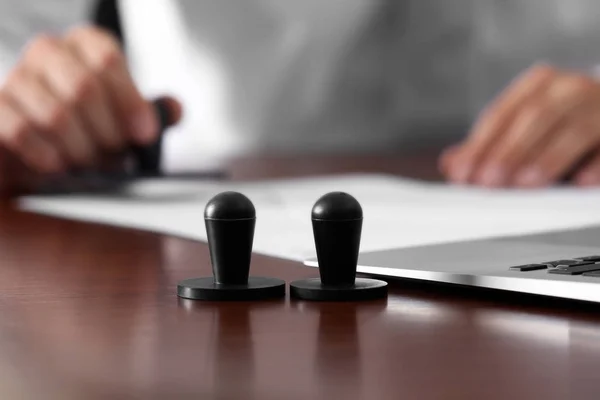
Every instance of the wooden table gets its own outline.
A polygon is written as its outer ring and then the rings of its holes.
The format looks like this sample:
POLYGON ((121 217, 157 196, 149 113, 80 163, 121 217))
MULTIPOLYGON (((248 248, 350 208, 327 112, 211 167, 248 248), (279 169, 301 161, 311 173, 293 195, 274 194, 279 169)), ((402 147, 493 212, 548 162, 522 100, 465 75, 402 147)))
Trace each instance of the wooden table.
MULTIPOLYGON (((71 222, 19 212, 6 205, 0 212, 0 399, 15 399, 461 399, 600 399, 600 317, 595 306, 405 281, 392 282, 387 301, 337 304, 296 302, 288 300, 257 303, 200 303, 178 299, 175 293, 176 282, 187 277, 211 274, 207 245, 143 232, 71 222)), ((437 178, 432 155, 407 157, 269 157, 232 162, 231 169, 234 179, 247 179, 265 176, 296 176, 327 172, 378 171, 430 178, 437 178)), ((316 271, 291 262, 255 255, 252 272, 290 280, 317 275, 316 271)))

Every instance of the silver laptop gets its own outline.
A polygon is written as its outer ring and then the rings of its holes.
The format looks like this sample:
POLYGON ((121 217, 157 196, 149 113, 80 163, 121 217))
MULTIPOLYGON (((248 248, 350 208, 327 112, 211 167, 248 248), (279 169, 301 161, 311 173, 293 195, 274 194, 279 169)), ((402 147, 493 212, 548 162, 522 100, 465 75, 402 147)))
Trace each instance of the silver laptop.
MULTIPOLYGON (((358 272, 382 276, 423 280, 525 293, 596 302, 600 302, 600 226, 590 228, 531 235, 415 247, 361 253, 359 257, 358 272)), ((315 267, 318 265, 316 259, 309 259, 304 264, 315 267)))

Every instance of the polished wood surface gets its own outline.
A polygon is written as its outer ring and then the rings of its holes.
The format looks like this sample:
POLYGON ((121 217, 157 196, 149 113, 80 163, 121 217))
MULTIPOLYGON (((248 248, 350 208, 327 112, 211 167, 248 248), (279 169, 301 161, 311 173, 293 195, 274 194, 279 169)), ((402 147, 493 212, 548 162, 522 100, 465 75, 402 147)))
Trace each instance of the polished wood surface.
MULTIPOLYGON (((178 299, 174 291, 178 280, 211 273, 206 244, 135 231, 66 221, 25 213, 4 205, 0 212, 0 399, 488 399, 600 399, 600 317, 595 306, 584 304, 403 281, 392 281, 388 300, 362 303, 310 303, 286 300, 254 303, 202 303, 178 299)), ((386 172, 436 179, 433 153, 420 156, 272 157, 238 160, 230 165, 233 179, 246 179, 342 172, 386 172)), ((273 276, 288 280, 316 276, 318 272, 295 263, 256 255, 253 259, 252 274, 273 276)))

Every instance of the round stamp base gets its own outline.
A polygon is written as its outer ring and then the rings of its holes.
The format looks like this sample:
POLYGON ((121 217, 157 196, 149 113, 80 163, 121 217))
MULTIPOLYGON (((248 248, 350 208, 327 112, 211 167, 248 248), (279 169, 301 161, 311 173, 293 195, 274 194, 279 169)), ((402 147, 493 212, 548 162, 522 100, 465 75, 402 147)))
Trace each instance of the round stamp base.
POLYGON ((261 277, 250 277, 247 284, 227 285, 229 284, 216 284, 213 277, 207 277, 205 278, 197 278, 187 279, 180 282, 177 287, 177 293, 179 297, 195 300, 216 301, 248 301, 278 298, 285 296, 285 282, 281 279, 261 277))
POLYGON ((290 284, 290 295, 295 298, 304 300, 319 301, 359 301, 379 299, 387 296, 387 282, 373 279, 356 278, 354 285, 345 285, 341 286, 329 285, 323 285, 319 278, 296 281, 290 284))

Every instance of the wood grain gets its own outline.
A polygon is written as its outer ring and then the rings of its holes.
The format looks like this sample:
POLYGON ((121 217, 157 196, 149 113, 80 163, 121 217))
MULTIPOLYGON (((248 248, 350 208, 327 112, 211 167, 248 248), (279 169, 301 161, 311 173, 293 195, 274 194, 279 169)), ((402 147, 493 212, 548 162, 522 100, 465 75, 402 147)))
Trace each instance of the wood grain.
MULTIPOLYGON (((599 399, 598 372, 600 368, 600 319, 596 307, 583 304, 405 281, 392 281, 388 300, 363 303, 308 303, 288 300, 253 303, 203 303, 180 300, 175 294, 176 283, 183 278, 211 274, 206 244, 129 230, 66 221, 20 212, 5 204, 0 209, 0 399, 493 399, 599 399)), ((307 175, 338 172, 374 172, 401 173, 435 180, 437 176, 431 155, 399 157, 354 156, 268 157, 235 160, 230 167, 234 179, 307 175)), ((251 273, 290 280, 318 275, 316 271, 296 263, 255 255, 251 273)))

